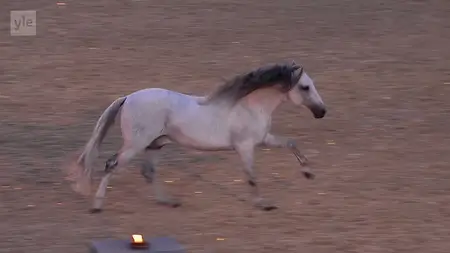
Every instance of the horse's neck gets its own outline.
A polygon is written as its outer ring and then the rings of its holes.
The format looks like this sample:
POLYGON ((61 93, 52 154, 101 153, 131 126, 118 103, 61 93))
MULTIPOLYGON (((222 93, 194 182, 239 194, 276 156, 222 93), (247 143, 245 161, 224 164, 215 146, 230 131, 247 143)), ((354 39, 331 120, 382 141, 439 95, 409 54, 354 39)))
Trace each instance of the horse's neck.
POLYGON ((268 89, 263 89, 255 91, 250 94, 246 97, 241 100, 240 103, 251 110, 255 110, 256 111, 261 112, 270 116, 286 98, 286 94, 282 93, 279 91, 272 88, 266 88, 268 89))
POLYGON ((244 98, 241 99, 238 103, 233 106, 229 107, 229 101, 216 101, 216 103, 208 104, 204 104, 208 98, 207 96, 194 96, 190 95, 190 97, 196 101, 199 105, 203 105, 199 109, 205 110, 218 115, 222 113, 228 113, 238 108, 245 108, 256 113, 266 115, 270 119, 272 114, 282 102, 286 100, 286 94, 272 88, 268 88, 255 91, 250 94, 244 98))

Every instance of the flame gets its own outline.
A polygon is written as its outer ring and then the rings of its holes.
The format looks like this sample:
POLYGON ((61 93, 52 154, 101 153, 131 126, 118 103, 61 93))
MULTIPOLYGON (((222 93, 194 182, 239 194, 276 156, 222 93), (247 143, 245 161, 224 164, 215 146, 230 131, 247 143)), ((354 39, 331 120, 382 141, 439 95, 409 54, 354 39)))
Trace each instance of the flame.
POLYGON ((135 243, 139 244, 144 242, 142 235, 134 234, 133 236, 132 234, 133 243, 135 243))

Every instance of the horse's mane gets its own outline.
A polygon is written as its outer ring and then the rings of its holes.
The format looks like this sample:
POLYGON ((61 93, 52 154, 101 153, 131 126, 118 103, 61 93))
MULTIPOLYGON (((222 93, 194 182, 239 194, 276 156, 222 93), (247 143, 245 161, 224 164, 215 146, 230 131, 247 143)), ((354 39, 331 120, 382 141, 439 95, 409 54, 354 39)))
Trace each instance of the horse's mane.
POLYGON ((296 83, 293 79, 293 74, 296 70, 302 68, 294 63, 290 64, 273 64, 255 69, 247 73, 238 75, 223 84, 202 101, 202 105, 221 100, 226 100, 233 104, 255 91, 259 89, 273 87, 279 84, 280 91, 285 92, 289 91, 296 83))

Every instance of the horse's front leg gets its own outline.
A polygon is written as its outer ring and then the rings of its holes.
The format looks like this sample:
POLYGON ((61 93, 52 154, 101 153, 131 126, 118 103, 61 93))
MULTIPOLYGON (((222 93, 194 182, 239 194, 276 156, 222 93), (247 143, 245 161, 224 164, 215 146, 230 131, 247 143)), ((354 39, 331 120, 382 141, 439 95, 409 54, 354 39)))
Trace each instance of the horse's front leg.
POLYGON ((261 197, 258 184, 257 183, 255 174, 253 169, 254 157, 254 144, 249 142, 243 142, 235 145, 235 149, 239 155, 243 163, 243 167, 242 167, 247 179, 247 182, 251 188, 252 200, 256 207, 266 211, 269 211, 277 208, 277 207, 261 197))
POLYGON ((276 136, 269 133, 268 133, 264 139, 263 144, 268 147, 279 148, 288 148, 294 155, 302 166, 302 172, 304 176, 308 179, 314 179, 315 177, 311 170, 307 165, 307 159, 299 150, 295 141, 289 138, 280 136, 276 136))

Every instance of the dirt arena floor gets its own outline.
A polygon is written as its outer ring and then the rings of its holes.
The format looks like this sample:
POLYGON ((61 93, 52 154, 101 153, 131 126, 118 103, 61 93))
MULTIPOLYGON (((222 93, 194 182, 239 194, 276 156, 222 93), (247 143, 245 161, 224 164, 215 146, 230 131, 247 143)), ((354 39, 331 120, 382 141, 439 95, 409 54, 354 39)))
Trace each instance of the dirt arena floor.
MULTIPOLYGON (((304 1, 234 0, 68 0, 64 6, 48 0, 1 1, 0 47, 0 252, 84 253, 91 238, 123 237, 136 232, 151 236, 173 235, 192 252, 223 253, 274 252, 445 253, 450 249, 450 136, 450 71, 450 2, 443 0, 371 0, 308 0, 304 1), (113 177, 103 213, 93 215, 87 212, 92 201, 74 193, 65 180, 59 165, 64 157, 82 147, 88 138, 99 115, 117 97, 145 87, 162 87, 192 94, 208 94, 226 78, 268 63, 293 60, 304 65, 329 108, 329 114, 322 120, 315 120, 309 111, 285 103, 274 116, 274 132, 295 138, 309 157, 317 174, 316 181, 302 179, 296 159, 285 150, 261 150, 257 152, 256 167, 264 195, 274 201, 281 209, 270 212, 259 211, 237 198, 249 196, 240 168, 241 164, 234 152, 205 153, 172 146, 165 149, 160 164, 168 190, 183 201, 183 207, 173 209, 156 205, 151 189, 139 174, 139 158, 124 172, 113 177), (9 10, 37 10, 37 37, 9 37, 9 10), (205 180, 193 179, 192 173, 201 173, 205 180)), ((116 151, 120 144, 119 127, 114 127, 106 141, 98 165, 100 175, 105 159, 116 151)))

